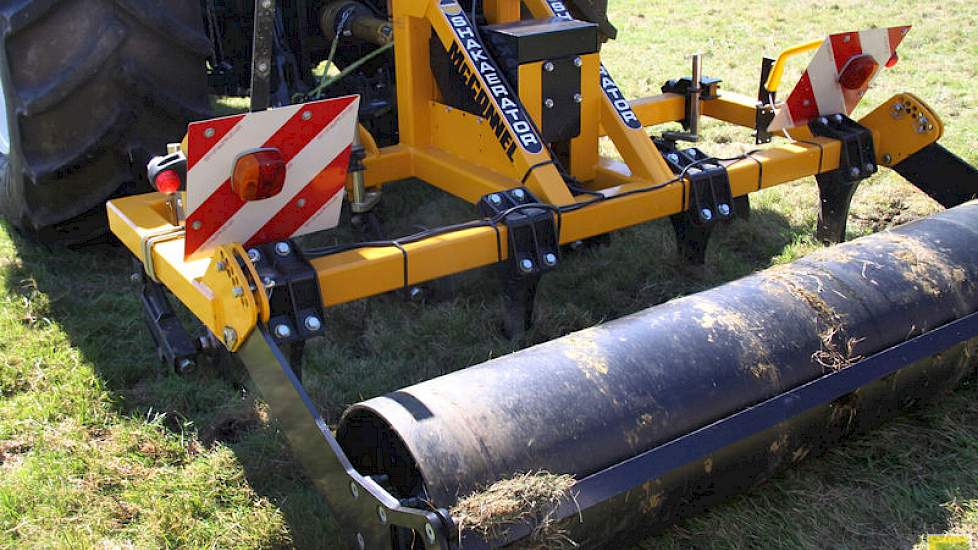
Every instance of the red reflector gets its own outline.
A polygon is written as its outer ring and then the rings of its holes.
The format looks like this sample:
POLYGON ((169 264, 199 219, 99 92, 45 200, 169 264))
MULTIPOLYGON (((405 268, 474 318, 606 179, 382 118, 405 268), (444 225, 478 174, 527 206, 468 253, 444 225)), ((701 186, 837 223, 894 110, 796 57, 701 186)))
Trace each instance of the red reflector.
POLYGON ((179 192, 181 185, 181 180, 179 174, 173 170, 164 170, 157 175, 153 183, 158 192, 169 194, 173 194, 179 192))
POLYGON ((269 148, 256 150, 242 154, 235 162, 231 180, 232 190, 244 201, 255 201, 267 199, 276 195, 281 191, 284 185, 286 176, 286 165, 278 149, 269 148))
POLYGON ((878 64, 874 58, 868 54, 863 54, 850 59, 843 68, 839 77, 839 83, 844 89, 851 90, 860 90, 866 86, 878 68, 878 64))
POLYGON ((885 65, 886 68, 891 68, 897 64, 899 60, 899 55, 895 52, 893 52, 892 56, 889 58, 885 65))

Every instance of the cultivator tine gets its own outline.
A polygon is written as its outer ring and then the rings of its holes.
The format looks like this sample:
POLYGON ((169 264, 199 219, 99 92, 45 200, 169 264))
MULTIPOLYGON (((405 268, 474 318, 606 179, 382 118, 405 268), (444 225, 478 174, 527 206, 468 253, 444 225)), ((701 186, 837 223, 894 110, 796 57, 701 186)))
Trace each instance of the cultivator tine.
POLYGON ((978 197, 978 170, 938 143, 933 143, 891 167, 907 180, 946 208, 951 208, 978 197))

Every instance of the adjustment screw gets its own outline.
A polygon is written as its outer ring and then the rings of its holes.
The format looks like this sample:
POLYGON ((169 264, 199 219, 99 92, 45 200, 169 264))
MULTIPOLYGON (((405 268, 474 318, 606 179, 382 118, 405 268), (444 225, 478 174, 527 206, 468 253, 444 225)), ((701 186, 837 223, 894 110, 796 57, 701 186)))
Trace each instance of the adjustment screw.
POLYGON ((575 93, 573 97, 574 103, 578 104, 582 103, 583 99, 582 95, 579 93, 575 93))
POLYGON ((728 216, 730 213, 730 206, 726 204, 721 204, 719 205, 718 206, 718 211, 720 215, 724 216, 728 216))
POLYGON ((234 346, 236 342, 237 336, 235 329, 229 326, 225 326, 223 330, 223 336, 225 345, 229 348, 234 346))
POLYGON ((859 177, 861 173, 859 168, 854 166, 850 170, 850 176, 854 178, 859 177))
POLYGON ((278 255, 283 256, 287 256, 291 253, 291 248, 288 243, 283 241, 276 244, 275 247, 275 251, 278 255))
POLYGON ((512 193, 514 198, 515 198, 520 201, 524 200, 526 195, 524 191, 521 189, 515 189, 512 193))
POLYGON ((427 540, 429 544, 435 544, 436 538, 435 531, 433 527, 430 523, 426 523, 425 528, 425 533, 427 540))
POLYGON ((290 328, 285 324, 280 324, 275 327, 274 331, 276 336, 280 339, 286 339, 290 337, 292 333, 290 328))
POLYGON ((555 103, 553 99, 551 98, 546 98, 544 102, 544 106, 548 109, 552 109, 554 107, 555 103))
POLYGON ((552 253, 547 253, 544 257, 544 261, 546 265, 552 267, 556 265, 558 261, 558 259, 556 255, 552 253))
POLYGON ((314 332, 318 332, 322 327, 320 319, 313 315, 309 315, 304 321, 304 325, 309 331, 314 332))
POLYGON ((575 57, 573 61, 575 67, 580 67, 583 65, 583 61, 581 57, 575 57))
POLYGON ((700 212, 700 216, 703 221, 711 221, 713 217, 713 214, 711 210, 707 208, 703 208, 700 212))
POLYGON ((258 263, 261 259, 261 254, 258 249, 252 248, 247 251, 250 260, 254 263, 258 263))
POLYGON ((544 71, 548 72, 552 72, 555 68, 553 63, 549 61, 546 61, 543 65, 543 67, 544 71))
POLYGON ((386 509, 382 506, 378 506, 377 510, 377 514, 381 524, 386 524, 388 519, 386 509))
POLYGON ((490 202, 497 205, 501 204, 501 198, 498 194, 492 193, 489 197, 490 202))
POLYGON ((350 481, 350 490, 352 495, 354 499, 358 499, 359 497, 359 488, 358 484, 354 481, 350 481))
POLYGON ((530 272, 534 269, 534 264, 532 260, 528 259, 525 259, 520 262, 520 267, 522 271, 526 272, 530 272))

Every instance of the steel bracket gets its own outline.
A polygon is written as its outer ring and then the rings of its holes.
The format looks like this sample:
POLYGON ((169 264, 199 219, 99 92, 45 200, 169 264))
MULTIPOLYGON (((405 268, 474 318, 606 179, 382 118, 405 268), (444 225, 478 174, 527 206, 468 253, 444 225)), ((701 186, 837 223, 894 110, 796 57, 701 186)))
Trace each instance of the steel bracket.
POLYGON ((317 274, 298 248, 290 240, 250 247, 247 251, 248 259, 255 268, 260 285, 269 299, 269 317, 268 322, 272 334, 278 344, 293 344, 324 333, 325 317, 317 274))
POLYGON ((523 187, 484 196, 479 202, 480 212, 486 217, 507 227, 508 241, 508 262, 504 264, 502 271, 504 295, 507 301, 504 331, 508 337, 515 339, 520 337, 532 326, 536 289, 542 274, 554 270, 560 262, 559 228, 552 208, 540 203, 527 189, 523 187))
POLYGON ((878 172, 872 133, 869 129, 841 114, 821 117, 812 121, 809 125, 812 135, 840 140, 839 168, 833 171, 816 175, 820 197, 819 219, 816 234, 817 240, 826 244, 835 244, 844 241, 848 215, 852 198, 860 181, 878 172))

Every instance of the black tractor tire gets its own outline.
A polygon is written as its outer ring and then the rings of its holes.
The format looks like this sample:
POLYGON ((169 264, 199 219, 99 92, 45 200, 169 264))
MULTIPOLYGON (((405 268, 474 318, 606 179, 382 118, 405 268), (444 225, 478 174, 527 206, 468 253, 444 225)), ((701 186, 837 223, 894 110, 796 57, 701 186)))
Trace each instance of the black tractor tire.
POLYGON ((24 234, 46 242, 75 245, 99 238, 106 232, 105 200, 150 189, 145 175, 148 159, 165 152, 166 143, 181 141, 189 121, 205 118, 210 114, 205 61, 212 47, 203 29, 199 0, 6 0, 0 8, 0 114, 0 214, 24 234))

